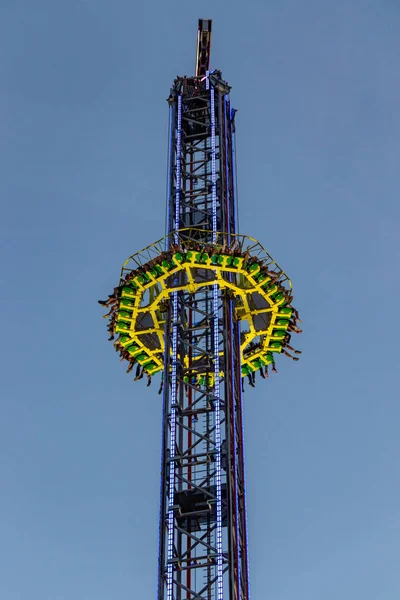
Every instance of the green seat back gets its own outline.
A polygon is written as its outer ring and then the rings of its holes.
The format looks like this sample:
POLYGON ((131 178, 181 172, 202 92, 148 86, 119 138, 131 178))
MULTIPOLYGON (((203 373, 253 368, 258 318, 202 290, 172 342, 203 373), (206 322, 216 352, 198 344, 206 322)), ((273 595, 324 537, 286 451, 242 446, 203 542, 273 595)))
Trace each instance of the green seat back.
POLYGON ((153 370, 157 366, 155 362, 152 361, 146 364, 146 369, 149 371, 153 370))
POLYGON ((149 273, 155 278, 159 277, 160 273, 159 274, 158 270, 154 267, 150 269, 149 273))
POLYGON ((128 318, 132 318, 132 312, 130 311, 124 310, 120 310, 118 313, 118 319, 116 320, 120 321, 120 319, 128 318))
POLYGON ((240 258, 236 257, 232 257, 232 265, 233 267, 237 267, 240 263, 240 258))
POLYGON ((272 342, 271 341, 270 346, 272 350, 272 351, 276 351, 282 348, 282 346, 281 342, 272 342))
POLYGON ((140 348, 137 343, 133 343, 130 345, 126 346, 126 350, 131 354, 133 354, 139 350, 140 348))
POLYGON ((289 324, 289 321, 285 319, 280 319, 276 321, 276 325, 287 328, 289 324))
POLYGON ((130 300, 123 298, 120 302, 120 307, 134 307, 134 302, 130 300))
POLYGON ((260 265, 257 263, 252 263, 247 269, 248 272, 252 274, 253 274, 257 273, 260 269, 260 265))
POLYGON ((176 263, 183 263, 185 260, 185 256, 180 252, 176 252, 173 256, 174 259, 176 263))
POLYGON ((279 330, 274 329, 272 333, 272 334, 274 337, 283 339, 284 338, 286 334, 285 331, 279 330))
POLYGON ((275 294, 271 297, 274 302, 278 302, 283 299, 284 299, 284 295, 283 292, 278 292, 280 293, 275 294))
POLYGON ((136 288, 135 288, 132 286, 124 286, 121 291, 121 295, 124 296, 132 297, 136 295, 136 288))
POLYGON ((268 353, 264 355, 263 356, 264 361, 265 359, 265 364, 268 365, 275 361, 274 360, 272 354, 268 353))

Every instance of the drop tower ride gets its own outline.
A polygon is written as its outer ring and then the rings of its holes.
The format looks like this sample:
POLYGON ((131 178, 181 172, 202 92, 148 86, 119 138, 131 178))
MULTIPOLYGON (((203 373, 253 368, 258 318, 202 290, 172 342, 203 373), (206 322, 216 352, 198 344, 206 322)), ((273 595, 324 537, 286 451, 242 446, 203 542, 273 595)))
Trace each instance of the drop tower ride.
POLYGON ((158 372, 162 399, 162 448, 160 496, 158 580, 157 600, 250 600, 243 420, 243 385, 254 387, 256 377, 266 379, 271 369, 276 372, 275 357, 282 353, 295 360, 300 353, 289 345, 291 333, 300 333, 297 311, 292 307, 291 281, 257 240, 238 233, 238 212, 235 149, 235 112, 230 103, 230 87, 219 70, 209 70, 212 21, 199 19, 195 76, 176 77, 169 96, 169 137, 166 236, 129 258, 123 265, 119 283, 107 301, 99 302, 110 307, 110 338, 121 357, 129 362, 128 373, 135 369, 135 380, 146 379, 148 386, 158 372))

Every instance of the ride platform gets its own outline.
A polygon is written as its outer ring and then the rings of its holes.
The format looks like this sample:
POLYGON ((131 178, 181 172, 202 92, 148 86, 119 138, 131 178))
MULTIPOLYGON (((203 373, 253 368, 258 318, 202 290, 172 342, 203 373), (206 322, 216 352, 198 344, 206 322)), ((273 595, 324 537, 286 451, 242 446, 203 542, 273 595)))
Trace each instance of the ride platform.
MULTIPOLYGON (((178 291, 191 294, 218 286, 221 294, 226 294, 232 304, 234 318, 241 323, 242 328, 240 344, 242 377, 276 362, 274 355, 281 353, 290 337, 288 329, 297 312, 292 306, 291 283, 288 277, 258 241, 247 236, 230 234, 228 244, 226 234, 217 234, 215 243, 202 243, 203 230, 197 238, 195 229, 183 229, 178 232, 178 240, 175 232, 159 240, 129 258, 123 265, 118 290, 119 297, 114 320, 115 333, 120 335, 114 346, 127 352, 130 358, 139 364, 147 374, 152 375, 164 369, 165 353, 164 341, 166 318, 170 296, 178 291)), ((191 374, 185 378, 190 384, 212 387, 214 376, 208 366, 203 352, 196 353, 196 344, 192 345, 191 374)), ((224 357, 220 352, 221 374, 223 378, 224 357)))

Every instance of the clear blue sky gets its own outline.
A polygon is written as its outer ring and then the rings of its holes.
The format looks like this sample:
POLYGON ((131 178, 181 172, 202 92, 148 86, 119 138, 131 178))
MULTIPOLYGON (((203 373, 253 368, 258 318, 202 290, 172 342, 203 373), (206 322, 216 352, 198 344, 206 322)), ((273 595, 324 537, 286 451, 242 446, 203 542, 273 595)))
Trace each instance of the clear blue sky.
POLYGON ((193 73, 197 17, 214 18, 212 67, 218 67, 233 86, 232 102, 238 108, 237 123, 241 232, 258 238, 292 278, 305 333, 297 342, 305 353, 300 363, 280 359, 278 376, 246 393, 246 442, 252 590, 252 600, 397 600, 400 596, 399 360, 398 356, 400 117, 400 3, 395 0, 287 0, 229 1, 136 3, 131 0, 2 0, 0 8, 0 156, 2 325, 0 431, 0 598, 6 600, 154 600, 156 581, 160 419, 161 405, 155 389, 131 382, 107 338, 98 302, 114 286, 125 258, 163 235, 167 137, 167 95, 174 76, 193 73))

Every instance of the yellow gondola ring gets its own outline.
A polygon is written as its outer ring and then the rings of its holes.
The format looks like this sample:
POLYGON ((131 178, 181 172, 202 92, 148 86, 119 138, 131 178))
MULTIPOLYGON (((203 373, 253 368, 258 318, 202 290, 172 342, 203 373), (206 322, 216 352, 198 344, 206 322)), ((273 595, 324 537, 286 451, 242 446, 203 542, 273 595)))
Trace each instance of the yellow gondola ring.
MULTIPOLYGON (((177 289, 170 286, 171 271, 175 274, 186 271, 186 286, 194 294, 197 289, 217 285, 235 299, 235 318, 250 324, 250 330, 246 336, 246 344, 241 348, 242 376, 273 362, 272 353, 281 353, 286 334, 293 311, 292 307, 287 305, 291 285, 283 271, 274 269, 275 277, 262 264, 258 258, 217 251, 201 250, 188 247, 190 243, 185 242, 186 246, 169 252, 163 252, 149 263, 142 264, 137 273, 133 268, 128 281, 121 284, 120 300, 117 313, 115 332, 120 335, 119 344, 125 348, 129 347, 130 351, 150 375, 163 369, 165 313, 169 302, 169 295, 177 289), (271 322, 267 329, 256 329, 254 319, 261 314, 265 314, 264 320, 271 322), (151 332, 155 333, 159 342, 150 346, 146 340, 151 332), (210 271, 210 276, 201 275, 196 281, 196 268, 210 271), (255 354, 248 350, 255 344, 260 346, 260 350, 255 354), (252 299, 256 291, 260 299, 255 305, 252 299), (153 323, 149 328, 137 324, 146 322, 153 323), (150 296, 145 295, 149 289, 150 296)), ((212 376, 199 372, 196 376, 196 385, 202 386, 212 381, 212 376)), ((174 278, 174 285, 178 280, 174 278)))

